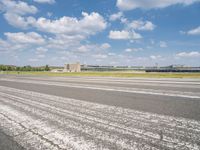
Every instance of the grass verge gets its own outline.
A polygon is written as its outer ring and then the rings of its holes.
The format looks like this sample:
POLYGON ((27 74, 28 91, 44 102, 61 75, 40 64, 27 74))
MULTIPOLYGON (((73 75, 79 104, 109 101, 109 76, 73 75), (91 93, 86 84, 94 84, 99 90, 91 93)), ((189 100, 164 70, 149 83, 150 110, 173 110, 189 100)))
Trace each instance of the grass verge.
POLYGON ((200 73, 146 73, 140 72, 142 73, 136 72, 67 72, 63 73, 45 72, 24 72, 10 71, 6 71, 4 72, 0 72, 0 74, 5 74, 22 75, 28 75, 45 76, 88 76, 105 77, 136 77, 153 78, 200 78, 200 73))

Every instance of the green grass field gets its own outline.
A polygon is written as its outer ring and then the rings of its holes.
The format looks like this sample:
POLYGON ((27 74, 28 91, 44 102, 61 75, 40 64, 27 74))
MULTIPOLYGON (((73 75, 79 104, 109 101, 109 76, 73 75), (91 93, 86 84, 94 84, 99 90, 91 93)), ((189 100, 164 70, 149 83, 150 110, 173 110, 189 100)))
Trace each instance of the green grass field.
POLYGON ((24 72, 10 71, 6 71, 4 72, 0 72, 0 74, 5 74, 26 75, 49 76, 90 76, 107 77, 136 77, 160 78, 200 78, 200 73, 146 73, 140 72, 142 73, 136 72, 77 72, 79 73, 73 72, 58 73, 50 72, 24 72))

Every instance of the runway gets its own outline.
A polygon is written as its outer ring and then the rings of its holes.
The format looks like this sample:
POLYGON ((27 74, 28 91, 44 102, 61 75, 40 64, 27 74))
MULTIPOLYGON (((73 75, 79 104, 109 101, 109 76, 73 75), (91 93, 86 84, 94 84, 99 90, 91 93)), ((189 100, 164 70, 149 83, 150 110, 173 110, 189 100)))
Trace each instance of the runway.
POLYGON ((54 150, 59 149, 85 150, 98 149, 127 149, 131 150, 152 149, 176 149, 180 150, 192 149, 196 150, 200 149, 200 80, 196 79, 153 79, 131 78, 76 77, 47 77, 25 76, 0 76, 0 133, 10 138, 4 138, 3 142, 0 142, 0 146, 7 141, 8 143, 12 142, 16 149, 24 149, 39 150, 50 149, 54 150))

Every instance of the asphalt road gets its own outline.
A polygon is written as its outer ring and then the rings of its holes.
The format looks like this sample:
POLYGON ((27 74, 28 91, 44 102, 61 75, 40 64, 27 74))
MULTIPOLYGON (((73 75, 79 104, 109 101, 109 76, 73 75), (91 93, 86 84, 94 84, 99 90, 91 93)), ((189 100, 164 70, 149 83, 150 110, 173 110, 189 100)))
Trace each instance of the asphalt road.
POLYGON ((196 79, 153 79, 131 78, 112 78, 90 77, 57 77, 11 76, 0 76, 0 134, 4 135, 3 141, 0 137, 0 146, 4 143, 14 142, 17 148, 26 149, 37 149, 41 150, 46 149, 106 149, 200 149, 200 80, 196 79))

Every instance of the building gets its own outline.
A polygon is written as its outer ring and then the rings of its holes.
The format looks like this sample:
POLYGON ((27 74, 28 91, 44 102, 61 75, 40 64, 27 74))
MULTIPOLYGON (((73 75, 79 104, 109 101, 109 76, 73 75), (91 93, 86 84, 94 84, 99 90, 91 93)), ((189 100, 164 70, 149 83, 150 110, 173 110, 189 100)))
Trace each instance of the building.
POLYGON ((149 67, 144 70, 147 72, 200 72, 200 67, 185 67, 182 65, 170 65, 170 66, 155 68, 157 67, 149 67))
POLYGON ((63 72, 81 72, 81 67, 79 62, 78 62, 74 64, 65 64, 63 72))

